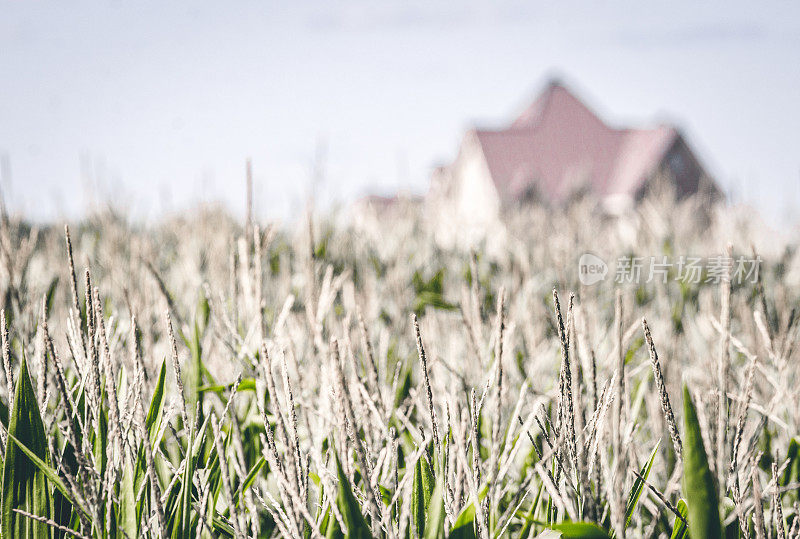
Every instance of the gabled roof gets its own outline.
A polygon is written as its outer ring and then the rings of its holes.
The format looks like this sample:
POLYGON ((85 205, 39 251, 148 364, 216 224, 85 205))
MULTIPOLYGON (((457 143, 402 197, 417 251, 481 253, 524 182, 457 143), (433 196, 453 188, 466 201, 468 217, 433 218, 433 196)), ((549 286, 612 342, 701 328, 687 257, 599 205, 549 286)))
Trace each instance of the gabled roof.
POLYGON ((506 130, 474 130, 491 174, 501 198, 517 198, 533 187, 552 201, 561 200, 577 188, 588 187, 598 196, 625 194, 633 196, 660 164, 666 153, 679 136, 678 131, 672 126, 662 126, 652 129, 617 129, 609 126, 559 82, 551 82, 533 103, 506 130))

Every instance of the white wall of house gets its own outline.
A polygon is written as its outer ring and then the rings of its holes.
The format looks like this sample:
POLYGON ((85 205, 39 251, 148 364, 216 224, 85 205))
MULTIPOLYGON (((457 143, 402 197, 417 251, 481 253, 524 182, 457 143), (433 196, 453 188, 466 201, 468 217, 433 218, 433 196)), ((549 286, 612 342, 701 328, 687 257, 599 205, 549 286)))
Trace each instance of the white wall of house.
POLYGON ((481 241, 499 222, 501 203, 482 151, 474 132, 470 130, 463 140, 457 157, 451 165, 438 171, 434 182, 436 186, 428 200, 428 210, 435 219, 438 240, 449 245, 456 243, 464 245, 473 245, 481 241))
POLYGON ((483 226, 490 224, 498 218, 500 210, 500 199, 496 188, 491 177, 484 155, 474 132, 469 132, 464 140, 458 157, 453 166, 453 174, 456 181, 457 191, 455 200, 458 210, 459 216, 467 221, 483 226))
POLYGON ((467 222, 471 222, 483 226, 489 224, 498 218, 500 207, 500 200, 495 186, 491 178, 482 153, 478 151, 473 151, 461 162, 456 176, 459 181, 459 190, 456 202, 460 217, 467 222))

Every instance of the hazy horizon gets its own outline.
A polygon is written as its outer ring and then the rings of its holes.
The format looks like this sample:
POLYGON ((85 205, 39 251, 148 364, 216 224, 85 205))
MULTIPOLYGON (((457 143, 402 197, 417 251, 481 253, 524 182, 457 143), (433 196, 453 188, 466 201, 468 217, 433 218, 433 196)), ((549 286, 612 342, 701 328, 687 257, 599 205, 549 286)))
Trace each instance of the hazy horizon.
POLYGON ((2 192, 10 209, 42 221, 80 215, 96 196, 143 218, 217 199, 239 215, 244 213, 245 160, 252 157, 257 216, 283 219, 299 212, 310 190, 316 162, 322 172, 316 196, 323 203, 351 200, 366 193, 426 192, 431 167, 453 158, 464 130, 473 125, 503 126, 533 98, 551 74, 558 74, 607 121, 646 125, 667 121, 677 123, 730 198, 757 207, 769 222, 796 221, 800 204, 800 103, 796 97, 800 74, 800 5, 677 2, 662 6, 564 3, 534 6, 516 2, 451 4, 350 2, 282 4, 245 2, 221 9, 210 2, 182 4, 79 2, 68 6, 51 2, 19 3, 0 1, 0 151, 2 192))

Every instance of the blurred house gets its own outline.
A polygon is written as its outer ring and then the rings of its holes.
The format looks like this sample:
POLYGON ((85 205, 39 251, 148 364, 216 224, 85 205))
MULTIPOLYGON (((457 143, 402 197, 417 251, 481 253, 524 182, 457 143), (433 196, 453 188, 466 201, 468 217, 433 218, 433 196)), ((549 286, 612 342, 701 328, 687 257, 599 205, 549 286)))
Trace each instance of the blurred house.
POLYGON ((414 207, 422 201, 422 197, 406 192, 401 192, 397 194, 388 196, 372 194, 365 195, 354 202, 353 209, 359 212, 371 212, 380 215, 388 213, 401 213, 405 211, 410 207, 414 207))
POLYGON ((353 224, 360 228, 369 229, 381 222, 393 223, 403 216, 416 211, 421 207, 424 200, 421 196, 402 191, 394 195, 388 196, 369 194, 358 199, 351 204, 347 215, 353 224))
POLYGON ((597 198, 605 208, 612 211, 633 205, 652 189, 665 189, 679 199, 696 194, 711 200, 721 197, 721 193, 675 125, 663 125, 646 129, 609 126, 562 84, 554 79, 530 106, 506 128, 498 130, 470 129, 463 138, 457 157, 451 164, 435 169, 426 202, 444 219, 471 223, 482 226, 495 220, 510 205, 536 200, 552 204, 564 203, 574 196, 588 194, 597 198))

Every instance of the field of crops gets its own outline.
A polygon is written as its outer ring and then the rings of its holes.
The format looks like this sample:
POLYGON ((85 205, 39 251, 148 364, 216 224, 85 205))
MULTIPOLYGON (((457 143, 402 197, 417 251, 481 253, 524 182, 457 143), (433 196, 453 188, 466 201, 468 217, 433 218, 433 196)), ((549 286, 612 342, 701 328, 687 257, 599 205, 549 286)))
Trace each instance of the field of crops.
POLYGON ((83 537, 405 537, 775 538, 800 537, 800 405, 797 339, 800 264, 793 241, 765 234, 724 208, 701 211, 691 199, 678 205, 653 198, 625 216, 603 216, 588 199, 555 210, 536 206, 511 212, 500 225, 472 243, 443 243, 429 207, 381 218, 313 215, 288 225, 241 223, 219 210, 204 208, 144 227, 108 211, 80 222, 35 228, 21 219, 4 218, 0 232, 3 374, 0 378, 0 443, 3 471, 0 514, 2 538, 83 537), (588 284, 578 262, 587 253, 609 265, 606 276, 588 284), (620 272, 622 261, 646 261, 640 274, 620 272), (684 272, 689 255, 704 261, 697 276, 684 272), (757 273, 738 274, 741 261, 761 260, 757 273))

